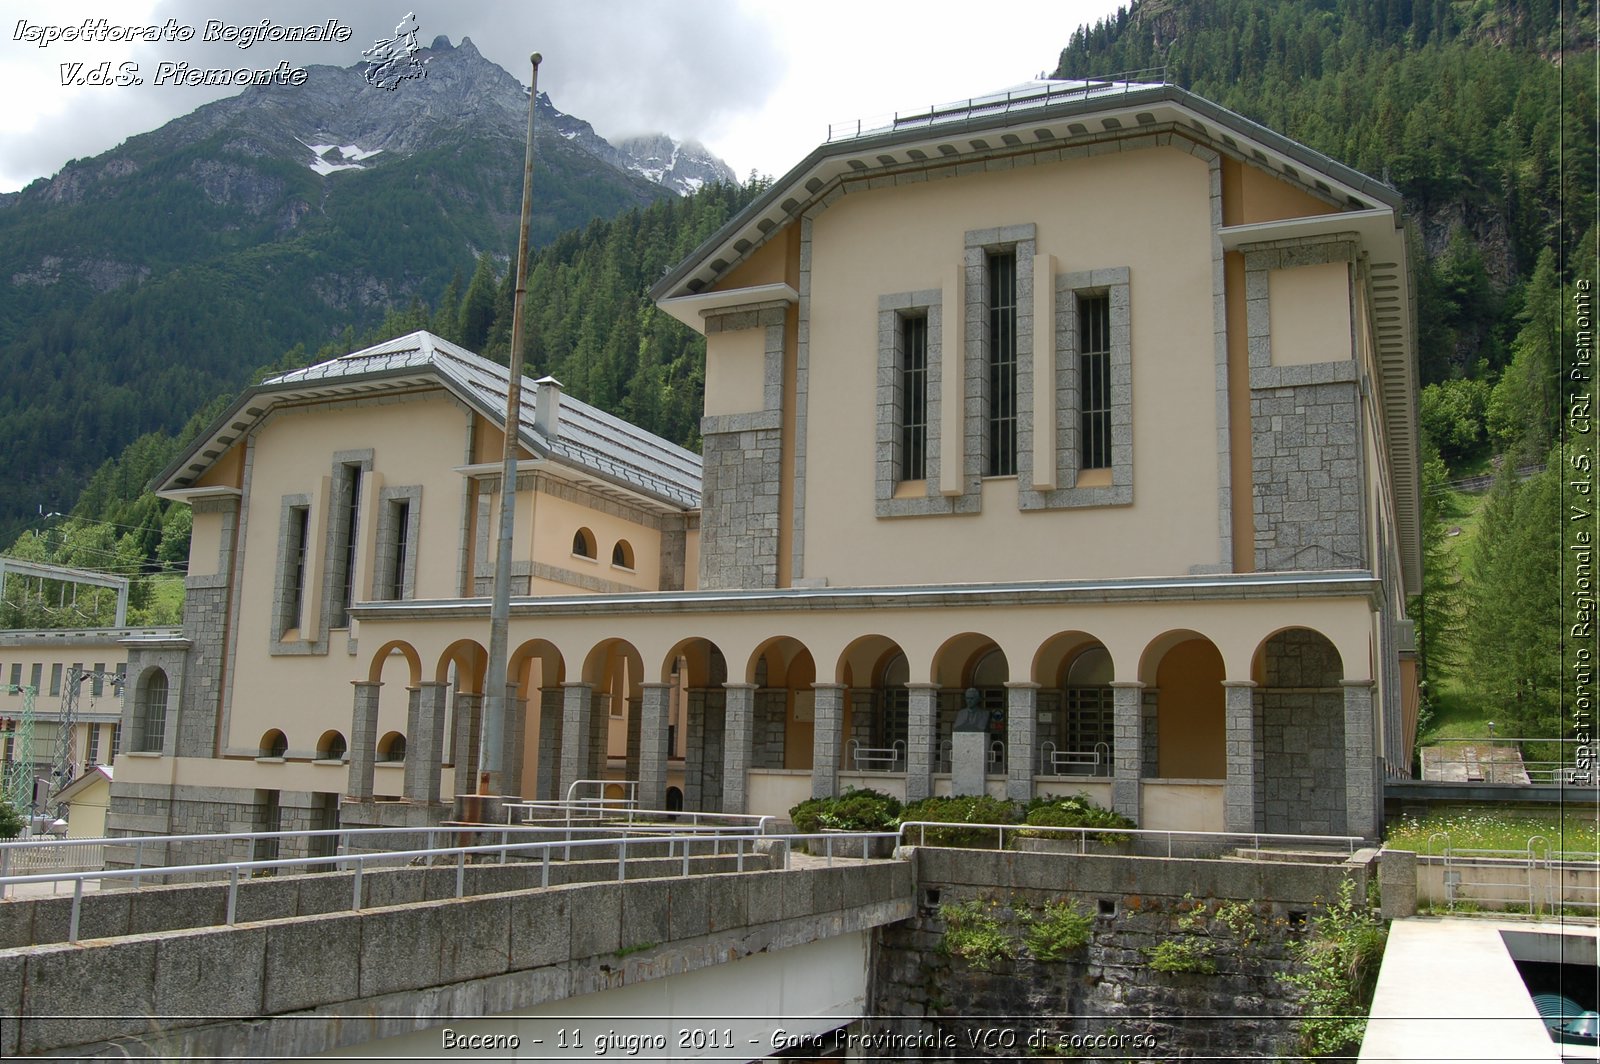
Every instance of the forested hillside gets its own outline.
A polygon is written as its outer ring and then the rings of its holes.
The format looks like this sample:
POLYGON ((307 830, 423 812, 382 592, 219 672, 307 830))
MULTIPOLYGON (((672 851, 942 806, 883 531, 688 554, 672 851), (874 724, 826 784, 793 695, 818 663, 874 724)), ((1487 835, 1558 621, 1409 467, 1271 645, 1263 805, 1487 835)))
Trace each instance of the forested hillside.
MULTIPOLYGON (((690 197, 669 199, 567 232, 536 252, 530 261, 526 371, 534 377, 554 373, 573 394, 678 442, 696 447, 703 390, 704 341, 656 309, 645 294, 650 284, 765 188, 754 179, 745 186, 715 184, 690 197)), ((165 503, 146 489, 155 476, 232 396, 223 393, 194 415, 179 434, 146 433, 97 470, 65 520, 41 522, 18 538, 6 552, 29 559, 135 575, 130 615, 134 623, 176 623, 175 598, 158 593, 163 578, 180 574, 188 558, 189 507, 165 503)), ((514 277, 493 255, 484 252, 470 278, 457 277, 428 305, 418 298, 366 331, 351 327, 312 353, 300 344, 254 374, 257 379, 341 354, 422 327, 504 363, 507 357, 514 277)), ((9 586, 0 602, 0 627, 66 627, 110 623, 110 601, 61 610, 50 587, 41 596, 19 586, 9 586)))

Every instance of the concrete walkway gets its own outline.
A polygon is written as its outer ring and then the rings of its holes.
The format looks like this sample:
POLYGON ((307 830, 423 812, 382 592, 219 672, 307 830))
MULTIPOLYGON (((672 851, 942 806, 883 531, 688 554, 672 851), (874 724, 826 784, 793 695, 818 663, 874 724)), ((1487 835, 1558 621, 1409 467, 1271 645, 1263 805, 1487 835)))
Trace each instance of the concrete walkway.
POLYGON ((1595 937, 1595 926, 1457 917, 1415 917, 1393 921, 1359 1058, 1363 1062, 1414 1061, 1463 1062, 1474 1061, 1497 1062, 1597 1060, 1594 1047, 1559 1045, 1551 1040, 1502 936, 1502 930, 1595 937))

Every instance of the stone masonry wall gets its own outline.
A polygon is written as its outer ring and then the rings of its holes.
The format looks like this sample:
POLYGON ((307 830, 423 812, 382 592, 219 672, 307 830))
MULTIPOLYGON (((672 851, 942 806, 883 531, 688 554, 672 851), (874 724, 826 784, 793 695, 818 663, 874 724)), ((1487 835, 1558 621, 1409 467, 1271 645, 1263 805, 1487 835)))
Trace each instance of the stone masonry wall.
POLYGON ((1253 693, 1257 724, 1256 795, 1260 825, 1269 833, 1344 834, 1346 827, 1346 773, 1342 669, 1336 649, 1319 633, 1298 629, 1277 634, 1265 646, 1263 685, 1253 693))
POLYGON ((1251 404, 1255 523, 1255 565, 1261 571, 1308 570, 1360 567, 1363 563, 1361 516, 1362 489, 1357 387, 1353 381, 1252 389, 1251 404))
POLYGON ((772 588, 777 586, 777 565, 781 439, 775 416, 770 427, 706 433, 703 438, 703 483, 700 561, 700 587, 704 589, 745 588, 772 588))
POLYGON ((1364 891, 1368 871, 1362 864, 1308 865, 917 849, 918 915, 880 930, 875 937, 869 1011, 875 1030, 897 1034, 905 1046, 919 1039, 943 1044, 944 1049, 898 1049, 883 1056, 898 1059, 1028 1058, 1149 1059, 1277 1059, 1295 1048, 1296 998, 1280 979, 1297 964, 1288 948, 1321 898, 1334 897, 1340 879, 1353 878, 1358 893, 1364 891), (1038 914, 1046 903, 1068 901, 1093 917, 1089 942, 1054 961, 1035 960, 1024 948, 984 970, 947 951, 942 906, 976 900, 1020 943, 1026 914, 1038 914), (1151 966, 1151 954, 1162 942, 1183 942, 1209 961, 1214 971, 1159 971, 1151 966))

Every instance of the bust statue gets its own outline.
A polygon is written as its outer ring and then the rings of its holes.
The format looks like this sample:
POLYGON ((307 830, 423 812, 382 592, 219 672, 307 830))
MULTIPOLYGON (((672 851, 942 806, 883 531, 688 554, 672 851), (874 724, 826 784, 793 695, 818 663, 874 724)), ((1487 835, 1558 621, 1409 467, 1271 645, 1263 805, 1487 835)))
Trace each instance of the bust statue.
POLYGON ((976 688, 969 688, 965 691, 965 706, 958 714, 954 723, 954 732, 987 732, 989 723, 989 713, 979 705, 979 693, 976 688))

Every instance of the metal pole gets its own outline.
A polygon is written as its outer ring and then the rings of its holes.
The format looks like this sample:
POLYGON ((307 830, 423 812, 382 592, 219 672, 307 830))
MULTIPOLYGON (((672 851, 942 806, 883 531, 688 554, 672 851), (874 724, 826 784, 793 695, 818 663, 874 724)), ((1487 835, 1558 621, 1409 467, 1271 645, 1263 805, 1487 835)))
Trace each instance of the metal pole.
MULTIPOLYGON (((500 519, 495 564, 482 737, 484 756, 478 784, 479 794, 511 794, 503 777, 503 738, 508 683, 507 656, 511 564, 516 494, 516 451, 520 425, 521 383, 524 337, 523 316, 532 197, 535 115, 538 94, 537 83, 541 54, 531 54, 532 75, 524 165, 524 177, 510 347, 500 495, 500 519)), ((510 781, 518 789, 521 781, 510 781)))

